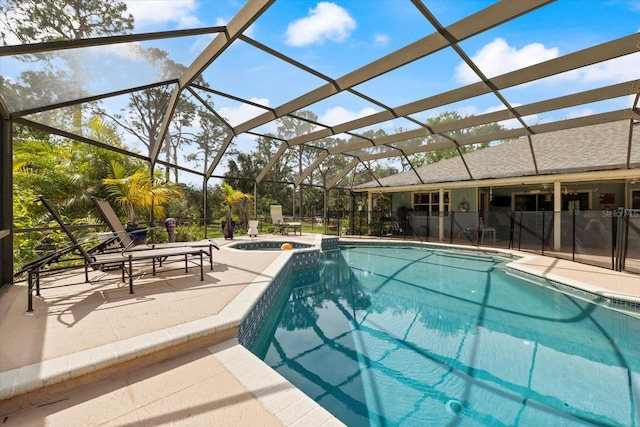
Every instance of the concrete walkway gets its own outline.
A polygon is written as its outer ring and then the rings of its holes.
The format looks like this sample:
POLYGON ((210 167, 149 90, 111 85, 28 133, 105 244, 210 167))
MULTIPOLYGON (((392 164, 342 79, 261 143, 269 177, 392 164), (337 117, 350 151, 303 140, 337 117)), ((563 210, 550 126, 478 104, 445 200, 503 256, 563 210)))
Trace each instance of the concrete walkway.
MULTIPOLYGON (((221 250, 214 253, 214 269, 206 268, 203 282, 196 267, 185 273, 183 263, 165 264, 157 276, 141 269, 134 283, 135 294, 129 294, 127 285, 120 282, 119 272, 92 272, 92 283, 84 283, 82 270, 49 276, 45 281, 59 287, 43 290, 42 296, 34 299, 34 313, 26 313, 26 284, 22 282, 8 288, 0 298, 0 415, 5 425, 195 425, 253 425, 328 426, 341 424, 326 411, 264 364, 236 341, 238 326, 277 273, 288 261, 291 251, 243 251, 231 248, 230 244, 250 238, 238 238, 233 241, 218 240, 221 250)), ((521 254, 523 259, 510 264, 515 268, 603 295, 640 302, 640 277, 551 258, 521 254)), ((260 235, 255 240, 298 241, 319 245, 321 235, 290 236, 260 235)))

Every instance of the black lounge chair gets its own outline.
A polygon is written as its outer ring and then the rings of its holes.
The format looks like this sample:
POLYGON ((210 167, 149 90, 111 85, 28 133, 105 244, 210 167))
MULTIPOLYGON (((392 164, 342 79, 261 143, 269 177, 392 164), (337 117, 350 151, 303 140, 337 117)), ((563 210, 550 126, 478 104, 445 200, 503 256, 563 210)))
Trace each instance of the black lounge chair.
MULTIPOLYGON (((213 249, 219 250, 219 246, 214 241, 209 239, 198 241, 143 244, 136 244, 135 239, 131 237, 131 234, 127 231, 115 212, 109 202, 92 198, 97 209, 112 232, 114 237, 125 250, 147 250, 154 249, 177 248, 183 247, 209 249, 203 252, 209 256, 210 265, 210 269, 213 270, 213 249)), ((149 229, 144 229, 141 231, 146 231, 149 229)))
POLYGON ((156 275, 156 261, 160 264, 169 257, 183 256, 185 261, 185 272, 188 272, 189 262, 199 258, 200 280, 204 280, 203 261, 203 255, 206 251, 202 248, 192 247, 184 247, 150 248, 146 250, 126 250, 122 248, 118 250, 107 251, 106 247, 113 242, 109 240, 89 250, 85 249, 73 234, 55 209, 44 196, 39 196, 34 202, 41 202, 46 207, 65 233, 72 243, 24 266, 14 275, 16 276, 28 273, 28 312, 33 311, 33 298, 34 284, 36 295, 40 296, 40 274, 47 273, 70 268, 71 267, 53 267, 53 265, 67 259, 63 257, 68 254, 77 254, 79 260, 84 261, 85 275, 85 281, 89 282, 88 269, 103 270, 114 268, 119 268, 122 272, 122 282, 125 282, 125 274, 129 279, 129 293, 133 295, 133 261, 152 260, 153 274, 156 275))

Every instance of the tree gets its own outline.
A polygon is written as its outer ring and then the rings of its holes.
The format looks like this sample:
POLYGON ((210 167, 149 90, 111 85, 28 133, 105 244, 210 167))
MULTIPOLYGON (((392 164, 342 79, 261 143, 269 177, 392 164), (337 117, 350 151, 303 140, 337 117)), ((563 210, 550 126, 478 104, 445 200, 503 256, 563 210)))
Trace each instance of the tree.
MULTIPOLYGON (((37 192, 44 195, 53 203, 63 206, 65 212, 75 218, 84 217, 93 206, 90 196, 104 197, 106 194, 101 180, 107 176, 111 161, 118 161, 124 164, 133 163, 133 159, 116 152, 100 148, 92 145, 54 136, 37 134, 29 136, 26 126, 19 135, 14 138, 14 194, 37 192)), ((121 147, 120 139, 113 125, 103 122, 99 117, 95 117, 86 124, 87 133, 92 139, 104 142, 116 147, 121 147)), ((141 167, 138 162, 135 167, 141 167)))
MULTIPOLYGON (((272 138, 260 136, 256 141, 256 147, 253 151, 246 153, 234 151, 234 157, 229 160, 227 165, 228 169, 227 176, 224 181, 234 187, 248 193, 253 191, 252 181, 240 178, 247 177, 256 177, 260 173, 277 151, 277 146, 272 138)), ((280 204, 284 206, 289 205, 290 197, 288 187, 282 183, 292 181, 292 166, 290 162, 284 161, 279 161, 267 172, 258 189, 258 195, 261 201, 260 207, 260 214, 269 214, 269 204, 280 204)))
POLYGON ((77 175, 68 149, 65 145, 52 143, 48 141, 30 139, 14 141, 14 150, 15 154, 13 163, 14 181, 14 193, 27 192, 34 196, 38 195, 33 193, 43 194, 53 202, 63 202, 71 194, 76 192, 77 175))
MULTIPOLYGON (((351 160, 350 156, 346 156, 342 154, 333 154, 326 157, 309 175, 308 180, 310 183, 326 188, 331 178, 344 169, 351 160)), ((305 207, 308 213, 310 209, 314 215, 319 211, 324 213, 324 200, 325 194, 321 189, 312 187, 306 190, 305 199, 305 207)), ((320 147, 328 147, 336 145, 342 145, 346 143, 343 139, 337 138, 325 139, 316 141, 314 144, 320 147)), ((329 196, 328 205, 329 210, 339 210, 337 204, 333 202, 329 196)))
POLYGON ((134 18, 127 10, 126 2, 118 0, 0 0, 0 22, 6 30, 0 33, 3 43, 7 44, 8 33, 13 34, 23 44, 60 40, 69 40, 129 33, 133 30, 134 18))
MULTIPOLYGON (((0 26, 4 29, 0 34, 4 45, 11 34, 23 44, 40 42, 84 39, 95 37, 126 34, 132 31, 134 26, 133 16, 127 12, 126 2, 118 0, 0 0, 0 26)), ((83 90, 79 84, 83 64, 65 50, 55 52, 20 56, 23 61, 45 60, 44 70, 21 73, 21 80, 25 83, 23 87, 26 97, 23 107, 33 107, 61 99, 68 99, 68 94, 81 97, 83 90), (61 66, 50 60, 55 57, 63 60, 66 66, 61 66)), ((81 106, 77 105, 74 111, 74 120, 76 130, 80 130, 81 106)))
POLYGON ((220 148, 224 139, 227 137, 227 129, 219 118, 208 110, 203 108, 198 108, 197 113, 200 125, 200 130, 196 135, 193 141, 195 151, 185 156, 185 160, 193 162, 198 166, 202 166, 204 172, 205 172, 213 158, 220 148))
POLYGON ((245 179, 245 177, 257 177, 264 165, 256 155, 255 157, 255 152, 250 152, 246 153, 235 150, 228 150, 227 153, 232 154, 235 158, 230 158, 227 163, 227 172, 224 181, 235 188, 247 193, 253 192, 253 181, 251 180, 245 179))
MULTIPOLYGON (((277 129, 279 138, 287 140, 310 133, 314 130, 314 126, 311 122, 317 122, 318 118, 312 111, 299 111, 296 115, 303 119, 308 119, 308 121, 288 116, 283 117, 277 120, 278 125, 277 129)), ((297 176, 301 175, 306 166, 310 164, 317 157, 309 158, 310 151, 306 149, 305 145, 302 144, 290 150, 295 153, 295 164, 297 168, 297 176)), ((301 218, 304 214, 304 203, 303 188, 299 187, 298 192, 300 214, 301 218)))
MULTIPOLYGON (((131 94, 126 108, 115 114, 111 114, 101 109, 100 113, 109 117, 122 127, 137 140, 150 152, 151 144, 157 140, 175 85, 174 84, 148 88, 131 94)), ((193 140, 192 134, 185 133, 184 129, 194 123, 197 111, 197 106, 186 97, 181 96, 177 103, 163 142, 166 163, 177 165, 179 148, 184 144, 191 144, 193 140)), ((159 69, 156 80, 163 81, 174 79, 183 74, 187 67, 170 59, 168 52, 155 48, 141 49, 140 53, 150 63, 159 69)), ((195 80, 201 86, 208 86, 201 76, 195 80)), ((166 168, 166 181, 170 180, 170 166, 166 168)), ((174 181, 178 182, 178 169, 174 167, 174 181)))
MULTIPOLYGON (((459 156, 459 155, 488 147, 489 142, 448 148, 413 155, 412 162, 415 167, 437 162, 441 160, 459 156)), ((499 131, 504 128, 497 123, 491 123, 468 128, 455 130, 447 133, 447 137, 455 141, 471 136, 491 133, 499 131)), ((436 117, 428 119, 426 124, 431 127, 447 122, 461 120, 464 118, 457 112, 445 111, 436 117)), ((435 139, 432 135, 429 139, 435 139)))
POLYGON ((128 226, 133 227, 138 226, 135 217, 137 208, 153 208, 156 216, 163 216, 164 212, 161 204, 166 202, 172 197, 180 196, 179 190, 173 185, 167 182, 163 182, 158 173, 152 177, 149 170, 145 168, 138 169, 134 173, 130 174, 125 166, 115 161, 111 163, 111 169, 110 177, 103 179, 105 185, 110 196, 114 197, 116 202, 121 206, 127 210, 128 220, 128 226))
MULTIPOLYGON (((111 118, 139 141, 149 151, 151 143, 156 140, 173 90, 173 85, 168 85, 148 88, 131 94, 127 107, 122 109, 120 113, 112 115, 103 110, 99 112, 111 118)), ((157 78, 161 81, 177 76, 185 69, 184 65, 176 63, 168 58, 168 52, 155 48, 140 49, 140 54, 146 58, 152 65, 159 66, 160 72, 157 78)))
MULTIPOLYGON (((380 160, 362 160, 360 167, 353 171, 349 181, 351 181, 350 186, 352 186, 371 181, 375 178, 378 179, 398 173, 397 168, 380 160)), ((375 131, 371 130, 366 131, 361 134, 362 137, 374 140, 383 137, 387 135, 385 131, 381 129, 375 131)), ((388 149, 388 147, 382 146, 374 146, 367 152, 376 153, 388 149)), ((361 141, 361 138, 353 137, 347 141, 350 143, 361 141)))
POLYGON ((251 195, 234 189, 227 183, 223 182, 222 184, 221 191, 226 208, 225 221, 223 232, 225 237, 230 236, 232 237, 233 224, 232 223, 232 214, 234 210, 238 213, 243 224, 247 224, 248 220, 248 216, 246 206, 246 202, 252 199, 251 195))

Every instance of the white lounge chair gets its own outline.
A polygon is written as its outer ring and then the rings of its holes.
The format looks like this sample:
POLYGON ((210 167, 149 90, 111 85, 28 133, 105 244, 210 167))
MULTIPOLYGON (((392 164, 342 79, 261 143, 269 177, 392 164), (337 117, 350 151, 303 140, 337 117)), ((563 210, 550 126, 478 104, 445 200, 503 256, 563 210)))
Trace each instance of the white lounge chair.
POLYGON ((278 227, 279 233, 283 235, 288 234, 288 229, 292 229, 294 236, 298 232, 301 236, 301 229, 302 223, 298 222, 294 222, 286 221, 283 216, 282 209, 282 205, 271 205, 270 209, 272 224, 277 227, 278 227))

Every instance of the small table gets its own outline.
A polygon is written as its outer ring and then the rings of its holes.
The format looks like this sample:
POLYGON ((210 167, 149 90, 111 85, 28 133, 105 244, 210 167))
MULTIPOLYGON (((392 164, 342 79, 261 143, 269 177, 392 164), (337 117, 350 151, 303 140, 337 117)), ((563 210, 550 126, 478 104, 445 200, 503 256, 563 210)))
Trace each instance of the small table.
POLYGON ((293 229, 292 230, 295 236, 297 231, 301 236, 301 229, 302 223, 296 222, 292 222, 288 223, 279 223, 278 225, 280 234, 284 235, 288 235, 288 228, 289 228, 293 229))

